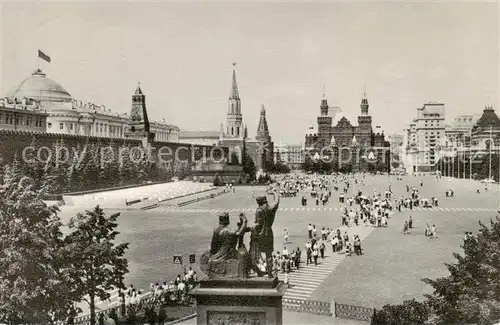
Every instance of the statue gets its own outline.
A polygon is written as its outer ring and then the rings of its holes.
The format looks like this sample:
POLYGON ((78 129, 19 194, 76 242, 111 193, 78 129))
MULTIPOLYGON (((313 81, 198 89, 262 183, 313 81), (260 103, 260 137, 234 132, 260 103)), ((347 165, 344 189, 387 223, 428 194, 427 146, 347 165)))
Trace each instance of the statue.
POLYGON ((242 213, 240 214, 236 229, 229 228, 229 215, 227 212, 219 216, 219 226, 214 230, 211 243, 210 251, 205 252, 202 256, 200 260, 202 271, 207 274, 210 278, 247 278, 251 269, 259 276, 263 276, 266 274, 259 269, 258 264, 263 252, 266 256, 267 268, 267 275, 272 278, 272 254, 274 247, 273 243, 274 241, 272 227, 279 204, 279 195, 276 200, 277 193, 274 191, 275 203, 270 207, 265 196, 256 198, 258 206, 255 216, 255 220, 252 226, 248 227, 246 216, 242 213), (244 244, 244 234, 250 231, 250 252, 248 252, 244 244))
POLYGON ((211 243, 210 256, 211 254, 210 260, 213 261, 224 260, 236 258, 237 254, 236 246, 240 237, 245 229, 247 225, 246 217, 242 214, 240 216, 240 221, 237 226, 238 228, 234 231, 229 228, 229 215, 227 212, 219 217, 219 226, 214 231, 211 243))
POLYGON ((249 260, 248 253, 243 243, 243 234, 248 231, 247 224, 247 220, 243 213, 239 215, 240 219, 235 230, 229 227, 229 215, 227 212, 219 216, 219 225, 214 231, 212 238, 210 251, 205 252, 200 259, 201 269, 212 278, 222 277, 229 278, 244 278, 248 277, 248 268, 249 260))
POLYGON ((250 241, 250 245, 251 267, 259 276, 263 276, 258 270, 257 265, 262 253, 266 254, 267 273, 269 277, 273 277, 272 270, 272 253, 274 249, 274 240, 272 227, 279 204, 279 195, 276 200, 277 193, 274 191, 275 203, 270 207, 265 196, 256 197, 257 204, 259 205, 256 212, 254 224, 250 229, 251 234, 250 241))

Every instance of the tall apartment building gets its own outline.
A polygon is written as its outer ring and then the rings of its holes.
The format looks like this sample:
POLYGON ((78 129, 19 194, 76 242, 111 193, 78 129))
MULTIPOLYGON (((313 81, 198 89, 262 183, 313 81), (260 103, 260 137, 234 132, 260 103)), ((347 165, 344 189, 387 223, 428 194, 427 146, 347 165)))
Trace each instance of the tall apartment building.
POLYGON ((445 122, 445 104, 430 102, 417 109, 417 116, 410 125, 405 134, 405 164, 408 173, 425 172, 429 172, 434 170, 435 165, 438 161, 442 150, 446 143, 445 132, 446 127, 445 122))

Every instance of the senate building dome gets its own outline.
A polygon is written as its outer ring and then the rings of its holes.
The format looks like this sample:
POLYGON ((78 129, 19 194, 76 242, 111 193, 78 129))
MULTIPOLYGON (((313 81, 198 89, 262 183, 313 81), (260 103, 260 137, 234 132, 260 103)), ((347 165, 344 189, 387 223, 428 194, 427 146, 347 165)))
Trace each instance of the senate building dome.
POLYGON ((32 76, 24 80, 16 87, 7 93, 5 97, 12 98, 31 98, 39 101, 60 102, 72 102, 72 96, 57 82, 49 78, 47 78, 45 73, 44 73, 39 69, 32 74, 32 76))

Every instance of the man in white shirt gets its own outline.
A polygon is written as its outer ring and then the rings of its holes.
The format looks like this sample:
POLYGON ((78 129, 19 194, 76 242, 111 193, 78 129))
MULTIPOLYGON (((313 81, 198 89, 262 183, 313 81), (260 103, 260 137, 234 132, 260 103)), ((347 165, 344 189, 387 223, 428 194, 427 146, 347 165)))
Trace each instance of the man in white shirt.
POLYGON ((332 247, 332 251, 335 253, 337 251, 338 241, 338 237, 335 235, 334 235, 331 241, 332 247))
POLYGON ((178 285, 178 291, 180 292, 184 292, 185 288, 185 284, 182 280, 178 285))

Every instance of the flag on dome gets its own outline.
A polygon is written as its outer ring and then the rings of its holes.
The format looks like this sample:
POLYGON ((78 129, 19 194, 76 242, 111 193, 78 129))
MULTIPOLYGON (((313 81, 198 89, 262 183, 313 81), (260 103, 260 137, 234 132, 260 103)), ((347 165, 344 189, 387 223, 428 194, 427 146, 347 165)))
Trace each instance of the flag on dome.
POLYGON ((51 58, 40 50, 38 50, 38 57, 44 60, 49 63, 51 62, 51 58))

